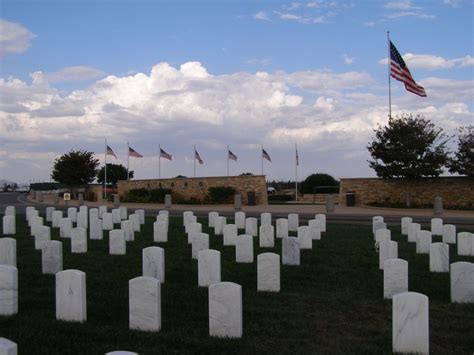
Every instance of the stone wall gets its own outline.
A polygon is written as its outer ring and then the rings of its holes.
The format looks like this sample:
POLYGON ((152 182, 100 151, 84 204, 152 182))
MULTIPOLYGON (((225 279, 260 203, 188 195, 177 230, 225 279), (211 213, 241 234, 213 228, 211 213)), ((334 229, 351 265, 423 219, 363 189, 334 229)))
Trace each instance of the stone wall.
POLYGON ((167 188, 187 199, 192 198, 203 200, 207 196, 209 187, 220 187, 229 186, 234 188, 241 196, 243 204, 248 204, 248 192, 255 192, 256 196, 256 203, 262 205, 268 204, 265 176, 245 175, 244 176, 216 177, 177 178, 169 179, 159 179, 118 181, 118 193, 122 198, 127 190, 142 188, 148 189, 167 188))
MULTIPOLYGON (((442 196, 444 207, 474 207, 474 178, 464 177, 440 177, 438 178, 422 178, 415 182, 410 188, 411 203, 415 206, 432 205, 435 196, 442 196)), ((343 178, 341 181, 339 201, 344 205, 346 201, 345 193, 349 191, 354 191, 356 205, 364 205, 376 203, 385 204, 404 204, 406 199, 406 183, 404 179, 393 179, 385 180, 377 178, 343 178)))

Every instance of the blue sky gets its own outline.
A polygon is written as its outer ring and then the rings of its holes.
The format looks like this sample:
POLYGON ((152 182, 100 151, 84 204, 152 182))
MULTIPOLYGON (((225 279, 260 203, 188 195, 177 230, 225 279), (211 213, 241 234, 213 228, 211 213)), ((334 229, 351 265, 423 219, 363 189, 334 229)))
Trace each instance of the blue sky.
POLYGON ((410 112, 423 114, 451 135, 458 126, 473 124, 473 2, 468 0, 398 1, 123 1, 3 1, 1 5, 0 44, 0 125, 6 128, 0 134, 0 178, 47 180, 54 158, 74 148, 96 151, 101 160, 104 137, 121 158, 116 162, 124 164, 126 141, 147 157, 130 163, 138 178, 156 178, 158 143, 174 156, 172 163, 162 161, 162 176, 192 175, 192 146, 196 143, 205 164, 198 169, 198 175, 226 175, 225 149, 228 144, 239 157, 238 163, 231 162, 231 173, 261 172, 260 149, 262 143, 274 162, 264 166, 269 179, 294 179, 294 144, 298 144, 301 162, 298 175, 301 179, 313 172, 326 172, 338 178, 375 175, 367 166, 368 155, 365 147, 376 125, 387 123, 387 103, 386 30, 405 59, 414 77, 427 90, 428 98, 420 98, 404 90, 402 83, 392 81, 394 113, 410 112))

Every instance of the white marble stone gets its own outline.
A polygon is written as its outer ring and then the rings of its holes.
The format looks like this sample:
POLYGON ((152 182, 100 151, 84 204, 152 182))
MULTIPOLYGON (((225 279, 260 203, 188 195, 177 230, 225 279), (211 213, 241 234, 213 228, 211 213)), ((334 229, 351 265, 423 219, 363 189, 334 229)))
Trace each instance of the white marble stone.
POLYGON ((145 223, 145 211, 142 209, 138 209, 133 212, 139 216, 139 221, 140 225, 144 225, 145 223))
POLYGON ((299 226, 298 229, 297 236, 299 240, 300 249, 312 249, 312 239, 311 230, 309 226, 299 226))
POLYGON ((384 267, 384 262, 389 259, 399 258, 398 257, 398 243, 394 241, 389 240, 385 240, 379 243, 379 268, 381 271, 384 267))
POLYGON ((474 263, 471 263, 462 261, 460 262, 452 263, 450 269, 450 282, 451 302, 456 303, 474 303, 474 263))
POLYGON ((112 212, 112 220, 114 224, 118 224, 121 223, 121 212, 119 208, 115 208, 117 209, 112 209, 111 214, 112 212))
POLYGON ((284 218, 280 218, 276 220, 276 237, 279 238, 283 238, 288 237, 289 233, 288 226, 288 220, 284 218))
POLYGON ((28 222, 28 226, 30 225, 29 222, 30 218, 32 214, 35 210, 35 207, 31 206, 27 206, 29 207, 26 207, 26 219, 28 222))
POLYGON ((129 217, 129 219, 131 222, 134 232, 140 232, 141 229, 140 218, 138 214, 131 214, 129 217))
POLYGON ((217 235, 223 235, 223 228, 226 223, 226 217, 219 216, 214 219, 214 234, 217 235))
POLYGON ((260 220, 261 221, 260 224, 261 226, 266 225, 272 225, 272 214, 267 212, 263 213, 261 213, 260 220))
POLYGON ((235 247, 235 254, 237 263, 253 263, 254 259, 253 250, 253 236, 244 234, 238 236, 236 240, 235 247))
POLYGON ((0 316, 10 316, 18 313, 18 271, 16 267, 11 265, 0 265, 0 316))
POLYGON ((82 208, 85 207, 87 208, 87 206, 83 206, 79 207, 81 208, 79 212, 77 214, 77 227, 82 227, 80 228, 88 229, 89 228, 88 213, 89 212, 82 208))
POLYGON ((235 242, 237 238, 238 233, 237 226, 234 224, 226 224, 223 229, 223 245, 228 246, 235 245, 235 242))
POLYGON ((114 229, 116 230, 111 230, 109 233, 109 254, 112 255, 125 255, 126 253, 126 243, 124 233, 122 230, 114 229))
POLYGON ((159 213, 159 215, 167 215, 165 216, 169 217, 169 211, 165 210, 160 210, 159 213))
POLYGON ((383 270, 384 275, 384 279, 383 294, 385 299, 391 299, 395 294, 408 291, 408 263, 406 260, 395 258, 385 260, 383 270))
POLYGON ((300 265, 300 249, 299 242, 298 238, 292 237, 286 237, 282 239, 282 265, 300 265))
POLYGON ((59 228, 59 223, 60 221, 63 217, 63 211, 54 211, 52 215, 52 227, 55 228, 59 228))
POLYGON ((56 319, 68 321, 83 322, 87 320, 86 286, 86 274, 79 270, 70 269, 62 271, 56 273, 56 319))
POLYGON ((320 220, 313 219, 308 221, 308 225, 310 229, 311 238, 314 240, 320 240, 321 238, 321 228, 322 224, 320 220))
POLYGON ((5 212, 4 215, 16 215, 16 210, 15 206, 8 206, 5 208, 5 212))
POLYGON ((153 246, 142 249, 142 272, 143 276, 153 277, 158 279, 161 283, 165 283, 165 250, 160 247, 153 246))
POLYGON ((211 285, 209 288, 209 335, 222 338, 241 338, 243 333, 242 316, 242 289, 240 285, 230 282, 222 282, 211 285))
POLYGON ((67 217, 74 223, 78 222, 77 221, 77 208, 75 207, 69 207, 67 210, 67 217))
POLYGON ((192 259, 197 259, 199 251, 209 249, 209 235, 205 233, 200 233, 192 236, 192 259))
POLYGON ((186 232, 188 236, 188 242, 190 245, 191 241, 191 236, 200 233, 202 233, 202 225, 199 223, 195 222, 191 222, 187 224, 186 228, 186 232))
MULTIPOLYGON (((103 230, 108 231, 114 229, 113 219, 112 217, 112 213, 106 212, 105 211, 102 215, 102 226, 103 230)), ((99 214, 100 216, 100 213, 99 214)))
POLYGON ((46 210, 46 221, 48 222, 52 222, 52 215, 55 210, 55 207, 47 207, 46 210))
POLYGON ((126 241, 134 241, 135 237, 135 231, 134 231, 132 222, 129 220, 124 220, 122 221, 121 222, 121 228, 120 228, 124 233, 125 242, 126 241))
POLYGON ((237 228, 242 230, 245 229, 246 225, 246 216, 245 212, 239 211, 237 212, 235 212, 235 216, 234 218, 235 224, 237 227, 237 228))
POLYGON ((162 222, 166 223, 166 232, 168 235, 169 229, 169 216, 166 214, 158 214, 160 215, 156 216, 156 222, 162 222))
POLYGON ((457 252, 459 256, 467 256, 472 255, 474 240, 474 234, 467 232, 461 232, 457 234, 457 252))
POLYGON ((254 237, 257 237, 258 235, 258 222, 257 218, 251 217, 245 219, 245 234, 250 235, 254 237))
POLYGON ((275 243, 275 235, 274 228, 272 225, 264 224, 259 227, 259 244, 260 248, 273 248, 275 243))
POLYGON ((383 241, 390 241, 391 239, 391 231, 388 229, 377 229, 375 235, 375 241, 379 243, 380 243, 383 241))
POLYGON ((404 235, 408 235, 408 230, 409 226, 413 221, 414 220, 410 217, 405 217, 401 218, 401 234, 404 235))
POLYGON ((31 222, 32 218, 37 217, 39 217, 39 211, 35 209, 33 209, 30 213, 28 221, 28 226, 31 227, 31 222))
POLYGON ((442 236, 443 234, 443 220, 440 218, 432 218, 431 221, 431 234, 434 236, 442 236))
POLYGON ((384 218, 381 216, 373 216, 372 219, 372 230, 374 235, 376 231, 376 227, 375 229, 377 223, 382 223, 384 222, 384 218))
POLYGON ((120 213, 120 218, 121 220, 125 220, 128 219, 128 210, 126 206, 121 206, 119 207, 120 213))
POLYGON ((219 216, 218 212, 209 212, 208 215, 208 225, 211 229, 212 228, 215 226, 215 218, 219 216))
POLYGON ((102 240, 103 238, 103 233, 102 220, 98 218, 98 213, 96 218, 96 216, 91 217, 90 220, 90 230, 89 228, 90 235, 90 239, 93 240, 102 240))
POLYGON ((456 244, 456 226, 451 224, 446 224, 444 225, 443 226, 443 234, 442 239, 443 243, 452 244, 456 244))
POLYGON ((402 292, 394 295, 392 299, 392 349, 394 353, 412 353, 429 354, 429 300, 427 296, 416 292, 402 292))
POLYGON ((154 242, 167 242, 168 240, 168 222, 162 221, 158 221, 153 223, 153 238, 154 242))
POLYGON ((421 229, 421 225, 418 223, 410 223, 408 227, 408 242, 415 242, 416 244, 417 238, 417 234, 421 229))
POLYGON ((430 266, 430 272, 449 272, 449 245, 445 243, 432 243, 430 246, 429 260, 430 266))
POLYGON ((17 266, 17 257, 16 244, 16 240, 12 238, 7 237, 5 238, 0 238, 0 265, 4 265, 17 266))
POLYGON ((430 246, 432 242, 432 236, 430 231, 422 230, 421 230, 417 232, 416 249, 416 253, 421 254, 429 254, 430 250, 430 246))
POLYGON ((3 223, 2 232, 3 235, 15 235, 16 233, 16 219, 15 215, 4 215, 2 219, 3 223))
POLYGON ((186 227, 188 223, 190 223, 193 219, 194 215, 192 211, 184 211, 183 214, 183 226, 186 227))
POLYGON ((42 274, 55 274, 58 272, 63 270, 63 261, 62 244, 60 241, 52 240, 45 243, 42 249, 42 274))
POLYGON ((41 217, 32 217, 30 220, 30 233, 32 237, 36 236, 39 230, 39 228, 43 226, 43 218, 41 217))
POLYGON ((51 228, 48 226, 40 226, 38 230, 36 235, 35 236, 35 249, 38 250, 42 250, 44 244, 51 240, 51 228))
POLYGON ((315 217, 316 220, 320 222, 320 228, 321 232, 326 232, 327 228, 326 221, 326 215, 324 214, 316 214, 315 217))
POLYGON ((299 215, 295 213, 292 213, 288 214, 288 228, 289 232, 297 232, 299 225, 299 215))
POLYGON ((71 253, 87 253, 87 231, 86 229, 81 227, 76 227, 78 228, 73 228, 71 232, 71 253))
POLYGON ((101 219, 103 218, 103 214, 108 212, 107 206, 99 206, 98 211, 100 220, 101 219))
POLYGON ((10 340, 2 337, 0 337, 0 355, 17 355, 18 351, 18 349, 17 344, 10 340))
POLYGON ((140 355, 137 353, 129 351, 117 350, 118 351, 114 351, 105 353, 105 355, 140 355))
POLYGON ((217 283, 221 281, 221 253, 216 250, 209 249, 205 250, 198 251, 198 287, 208 287, 213 284, 217 283))
POLYGON ((280 255, 273 253, 265 253, 257 255, 257 291, 278 292, 280 291, 280 255))
POLYGON ((73 225, 73 223, 70 218, 66 217, 67 218, 61 218, 59 223, 60 231, 60 237, 69 239, 71 236, 71 232, 73 225))
POLYGON ((88 212, 88 206, 83 205, 79 207, 79 212, 82 212, 86 214, 87 216, 88 212))
POLYGON ((374 240, 378 230, 383 229, 387 229, 387 224, 385 222, 381 222, 377 221, 377 223, 376 221, 373 227, 374 231, 374 240))
POLYGON ((158 279, 152 277, 142 276, 133 279, 129 281, 129 328, 134 330, 151 331, 158 332, 161 328, 161 285, 158 279))

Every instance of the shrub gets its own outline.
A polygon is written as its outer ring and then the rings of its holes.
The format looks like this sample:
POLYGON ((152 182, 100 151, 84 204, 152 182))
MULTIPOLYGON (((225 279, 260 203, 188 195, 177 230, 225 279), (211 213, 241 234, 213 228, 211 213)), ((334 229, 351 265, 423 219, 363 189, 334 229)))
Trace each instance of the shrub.
POLYGON ((283 202, 295 200, 293 195, 280 195, 274 194, 276 195, 268 195, 268 201, 271 202, 283 202))
POLYGON ((149 190, 150 202, 159 203, 164 203, 166 193, 167 194, 172 194, 172 190, 171 189, 159 188, 157 189, 153 189, 149 190))
POLYGON ((233 187, 227 186, 223 186, 221 187, 211 187, 208 189, 210 202, 217 203, 232 203, 233 199, 233 197, 236 191, 233 187))
POLYGON ((163 203, 166 194, 171 194, 173 190, 169 189, 150 189, 140 188, 138 189, 132 189, 126 192, 123 199, 124 202, 131 202, 152 203, 163 203))

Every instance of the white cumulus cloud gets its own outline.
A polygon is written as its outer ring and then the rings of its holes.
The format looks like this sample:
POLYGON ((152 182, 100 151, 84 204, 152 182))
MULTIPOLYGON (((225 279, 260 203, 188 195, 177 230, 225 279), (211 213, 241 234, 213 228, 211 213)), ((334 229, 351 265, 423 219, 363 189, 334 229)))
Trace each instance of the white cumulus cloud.
POLYGON ((12 22, 2 19, 0 19, 0 56, 8 54, 17 54, 26 51, 31 44, 31 42, 36 36, 36 35, 20 24, 12 22))

